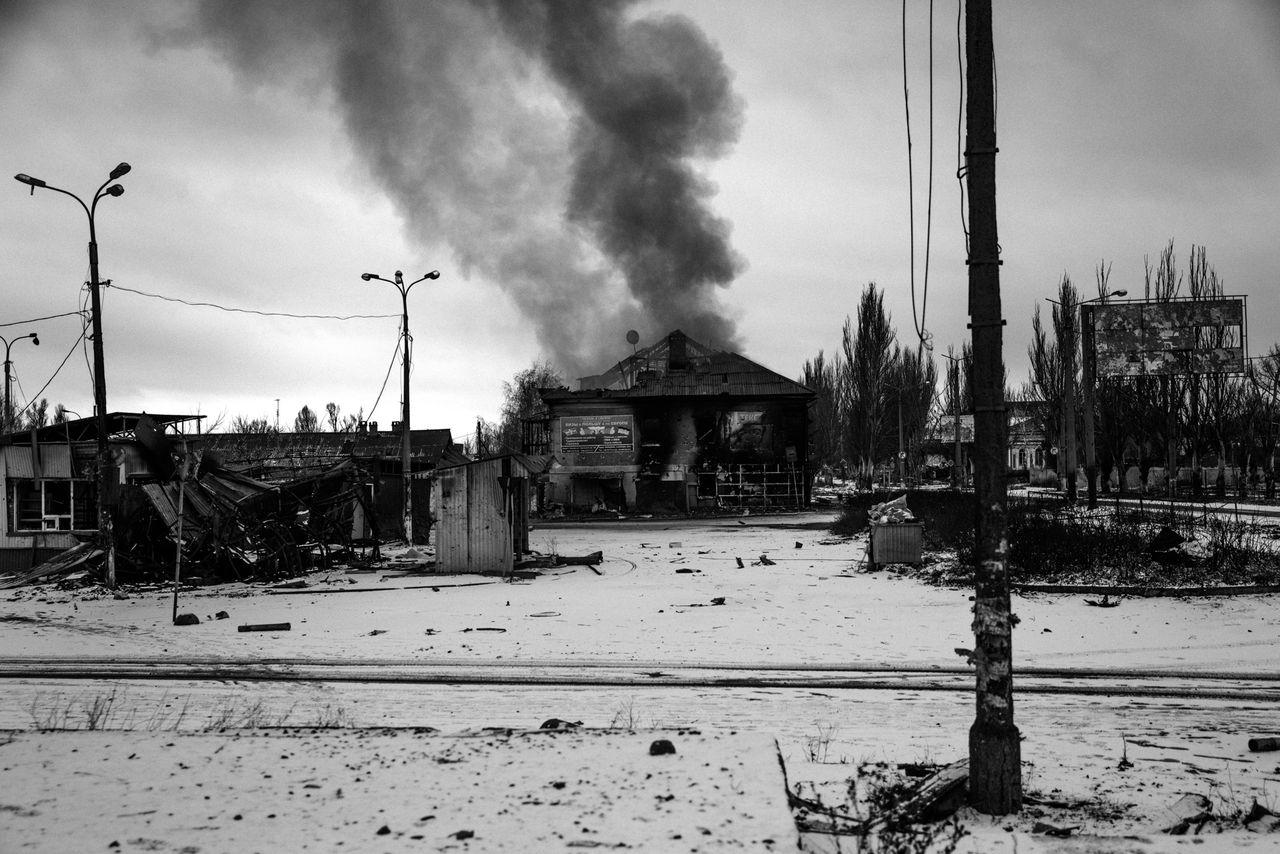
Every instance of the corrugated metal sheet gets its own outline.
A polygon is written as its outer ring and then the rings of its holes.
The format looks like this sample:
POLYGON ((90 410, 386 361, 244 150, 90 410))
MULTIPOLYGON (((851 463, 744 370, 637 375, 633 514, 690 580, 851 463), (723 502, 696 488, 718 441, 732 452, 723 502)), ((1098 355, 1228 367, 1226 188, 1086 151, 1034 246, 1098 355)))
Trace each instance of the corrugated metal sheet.
MULTIPOLYGON (((10 548, 0 549, 0 575, 28 572, 32 567, 51 559, 62 553, 68 546, 59 545, 52 548, 41 546, 33 550, 29 545, 24 548, 10 548)), ((74 538, 66 537, 72 545, 76 542, 74 538)))
MULTIPOLYGON (((507 572, 512 568, 514 547, 508 499, 499 482, 504 466, 504 458, 493 458, 441 470, 433 488, 433 497, 438 510, 436 558, 438 572, 507 572)), ((521 463, 508 457, 513 477, 523 477, 525 472, 521 463)))
POLYGON ((438 520, 435 527, 437 572, 465 572, 468 562, 468 546, 467 479, 465 466, 443 470, 433 485, 433 503, 437 508, 438 520))
POLYGON ((172 528, 176 525, 178 516, 175 505, 170 498, 163 484, 156 483, 146 483, 140 485, 155 510, 167 527, 172 528))
POLYGON ((31 447, 18 445, 4 446, 6 476, 15 478, 28 479, 37 477, 63 479, 75 478, 71 447, 65 444, 39 445, 39 472, 37 476, 31 447))

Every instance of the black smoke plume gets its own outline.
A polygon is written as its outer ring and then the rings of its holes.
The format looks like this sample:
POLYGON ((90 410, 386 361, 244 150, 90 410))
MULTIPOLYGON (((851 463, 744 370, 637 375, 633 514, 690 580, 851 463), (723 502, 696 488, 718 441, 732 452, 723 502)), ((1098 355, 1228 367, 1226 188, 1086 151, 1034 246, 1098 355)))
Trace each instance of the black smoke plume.
POLYGON ((572 376, 601 371, 625 351, 624 332, 636 327, 648 342, 677 327, 706 344, 737 347, 735 324, 720 305, 718 289, 730 283, 743 264, 729 244, 729 224, 709 209, 714 188, 697 167, 726 153, 741 129, 742 106, 719 52, 689 20, 679 16, 638 16, 633 3, 604 0, 475 0, 471 2, 350 2, 346 0, 203 0, 188 40, 210 43, 254 84, 302 84, 322 98, 330 91, 361 159, 404 217, 411 237, 428 252, 445 244, 466 271, 475 270, 502 286, 528 318, 548 356, 572 376))

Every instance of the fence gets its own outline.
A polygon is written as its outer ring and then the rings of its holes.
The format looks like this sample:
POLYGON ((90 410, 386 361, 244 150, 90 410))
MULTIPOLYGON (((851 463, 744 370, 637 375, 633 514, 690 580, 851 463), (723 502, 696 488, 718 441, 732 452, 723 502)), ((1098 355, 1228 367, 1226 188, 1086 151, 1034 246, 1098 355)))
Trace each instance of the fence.
POLYGON ((772 464, 744 464, 719 467, 716 471, 698 473, 698 500, 703 501, 714 501, 718 506, 776 508, 801 507, 804 502, 806 472, 803 466, 772 464))

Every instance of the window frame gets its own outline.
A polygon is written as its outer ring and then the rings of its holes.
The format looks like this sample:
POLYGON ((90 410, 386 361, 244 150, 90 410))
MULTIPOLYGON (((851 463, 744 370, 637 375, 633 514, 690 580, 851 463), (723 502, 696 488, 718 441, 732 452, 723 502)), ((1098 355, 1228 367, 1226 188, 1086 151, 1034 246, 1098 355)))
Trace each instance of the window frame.
POLYGON ((7 533, 11 536, 26 536, 37 534, 93 532, 97 527, 75 528, 77 518, 83 516, 85 521, 95 521, 97 507, 87 505, 78 509, 78 502, 91 501, 93 482, 87 479, 71 478, 24 478, 8 477, 7 482, 6 497, 9 507, 6 515, 7 533), (22 513, 24 501, 29 504, 33 499, 33 492, 38 494, 39 515, 22 513), (50 512, 50 501, 66 500, 66 513, 50 512), (61 487, 65 485, 66 489, 65 497, 51 494, 49 487, 61 487))

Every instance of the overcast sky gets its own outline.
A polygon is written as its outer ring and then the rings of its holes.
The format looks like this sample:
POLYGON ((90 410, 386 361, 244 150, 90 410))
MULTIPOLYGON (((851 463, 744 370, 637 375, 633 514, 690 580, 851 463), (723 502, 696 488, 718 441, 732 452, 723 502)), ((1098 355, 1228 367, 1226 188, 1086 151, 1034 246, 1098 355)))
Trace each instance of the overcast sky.
MULTIPOLYGON (((900 342, 914 347, 901 5, 897 2, 716 0, 619 4, 590 3, 586 22, 539 17, 539 4, 418 3, 0 2, 0 105, 3 167, 89 197, 120 160, 132 164, 124 196, 102 200, 97 213, 103 292, 109 409, 267 418, 288 429, 301 405, 363 409, 385 428, 399 416, 399 364, 376 403, 396 349, 401 298, 391 285, 360 280, 363 272, 442 275, 410 292, 413 427, 450 427, 458 439, 500 412, 503 381, 540 358, 555 361, 571 378, 604 370, 630 351, 625 332, 637 328, 644 345, 678 327, 795 378, 808 357, 838 348, 842 323, 868 281, 883 287, 900 342), (299 315, 386 315, 346 320, 265 316, 169 302, 133 291, 244 310, 299 315), (660 163, 657 173, 627 172, 631 162, 660 163), (651 137, 652 152, 633 157, 634 139, 651 137), (654 18, 678 11, 689 23, 654 18)), ((1144 264, 1173 239, 1181 270, 1198 244, 1230 293, 1247 295, 1251 355, 1280 342, 1280 6, 1266 2, 994 2, 998 92, 998 197, 1007 360, 1013 385, 1024 381, 1031 313, 1067 273, 1091 297, 1097 263, 1111 263, 1111 285, 1141 296, 1144 264)), ((916 305, 938 354, 967 340, 966 275, 957 178, 958 63, 955 1, 933 4, 933 193, 928 292, 924 286, 930 123, 929 4, 909 0, 906 37, 916 215, 916 305)), ((86 297, 88 220, 71 198, 8 180, 0 195, 0 323, 78 311, 86 297)), ((13 345, 14 394, 92 414, 92 386, 76 315, 0 328, 7 339, 36 330, 42 343, 13 345)))

